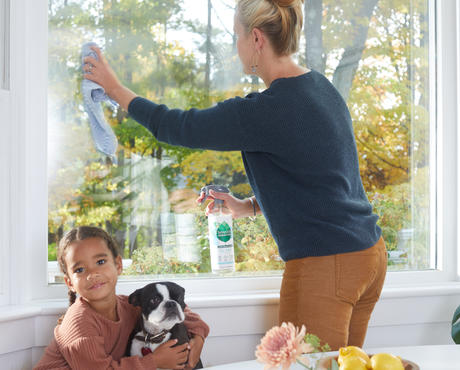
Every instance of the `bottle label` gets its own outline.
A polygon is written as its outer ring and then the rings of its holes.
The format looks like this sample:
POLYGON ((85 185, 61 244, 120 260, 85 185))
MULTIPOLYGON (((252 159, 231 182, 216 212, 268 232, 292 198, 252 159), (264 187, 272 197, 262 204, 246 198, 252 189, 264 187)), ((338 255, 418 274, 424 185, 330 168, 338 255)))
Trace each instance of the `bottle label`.
POLYGON ((210 214, 209 219, 209 235, 211 258, 211 267, 213 272, 222 271, 234 271, 235 266, 234 257, 233 234, 231 220, 231 216, 227 215, 223 216, 210 214))
POLYGON ((219 225, 220 224, 216 223, 216 233, 217 239, 223 242, 227 242, 231 239, 231 235, 232 231, 230 227, 226 222, 223 222, 219 225))

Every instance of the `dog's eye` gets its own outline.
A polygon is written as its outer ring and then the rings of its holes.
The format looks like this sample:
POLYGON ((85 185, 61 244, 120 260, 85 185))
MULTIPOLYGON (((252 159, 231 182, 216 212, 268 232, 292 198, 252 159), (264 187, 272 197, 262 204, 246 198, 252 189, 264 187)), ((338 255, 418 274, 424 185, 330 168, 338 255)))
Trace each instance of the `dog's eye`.
POLYGON ((154 304, 159 304, 157 303, 161 302, 161 297, 157 296, 156 296, 150 301, 154 304))

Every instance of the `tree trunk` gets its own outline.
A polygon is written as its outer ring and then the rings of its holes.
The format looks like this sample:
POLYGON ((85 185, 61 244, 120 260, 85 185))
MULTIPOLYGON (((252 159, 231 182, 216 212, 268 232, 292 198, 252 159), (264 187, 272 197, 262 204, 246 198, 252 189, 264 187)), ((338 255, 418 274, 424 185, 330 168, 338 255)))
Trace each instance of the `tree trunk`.
POLYGON ((305 23, 305 28, 306 52, 305 56, 306 60, 306 64, 309 69, 315 70, 323 74, 325 70, 325 58, 323 49, 322 32, 321 26, 322 24, 323 0, 307 0, 304 5, 305 23))
POLYGON ((211 59, 211 34, 212 30, 211 19, 211 13, 212 7, 211 0, 208 0, 208 20, 206 38, 206 58, 205 81, 205 90, 208 97, 209 97, 210 91, 210 81, 211 59))
POLYGON ((345 101, 347 101, 354 77, 363 53, 368 32, 370 19, 378 0, 364 0, 355 18, 350 20, 353 26, 353 34, 350 35, 351 41, 350 45, 346 47, 338 66, 334 72, 333 79, 333 84, 341 94, 345 101))

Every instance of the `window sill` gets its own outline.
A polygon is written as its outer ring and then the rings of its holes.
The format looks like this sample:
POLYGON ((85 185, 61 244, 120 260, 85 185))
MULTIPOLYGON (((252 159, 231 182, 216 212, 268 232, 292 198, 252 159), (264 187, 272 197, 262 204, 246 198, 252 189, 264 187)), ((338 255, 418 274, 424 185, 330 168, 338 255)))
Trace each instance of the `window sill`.
MULTIPOLYGON (((192 309, 203 308, 230 307, 258 306, 269 305, 277 305, 279 302, 279 290, 260 290, 241 293, 235 292, 231 293, 212 295, 200 293, 201 294, 190 295, 187 299, 187 303, 192 309)), ((68 304, 67 300, 61 299, 57 300, 38 300, 22 305, 12 305, 0 307, 0 322, 19 320, 36 316, 59 315, 64 312, 68 304)), ((381 300, 398 298, 460 295, 460 282, 446 282, 444 283, 438 283, 418 285, 408 285, 388 286, 384 288, 381 296, 381 300)))
POLYGON ((460 294, 460 281, 452 281, 450 282, 434 283, 412 284, 397 284, 393 285, 385 286, 382 292, 381 299, 397 298, 420 297, 455 295, 460 294))

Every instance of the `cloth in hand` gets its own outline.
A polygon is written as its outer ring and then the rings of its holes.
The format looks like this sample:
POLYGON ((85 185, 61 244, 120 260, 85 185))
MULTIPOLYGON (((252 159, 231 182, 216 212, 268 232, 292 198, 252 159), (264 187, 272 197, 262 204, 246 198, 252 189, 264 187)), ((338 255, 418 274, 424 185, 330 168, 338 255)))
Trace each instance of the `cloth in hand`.
MULTIPOLYGON (((101 104, 104 101, 109 101, 116 106, 116 102, 109 98, 102 87, 96 83, 85 78, 82 78, 81 88, 83 99, 84 108, 87 113, 94 143, 97 150, 111 158, 112 163, 117 164, 116 150, 118 145, 117 139, 110 125, 106 122, 101 104)), ((90 56, 98 60, 97 54, 91 49, 91 46, 97 46, 97 44, 93 42, 89 42, 82 45, 82 68, 85 63, 83 62, 84 58, 90 56)), ((92 73, 83 71, 83 73, 92 73)))

